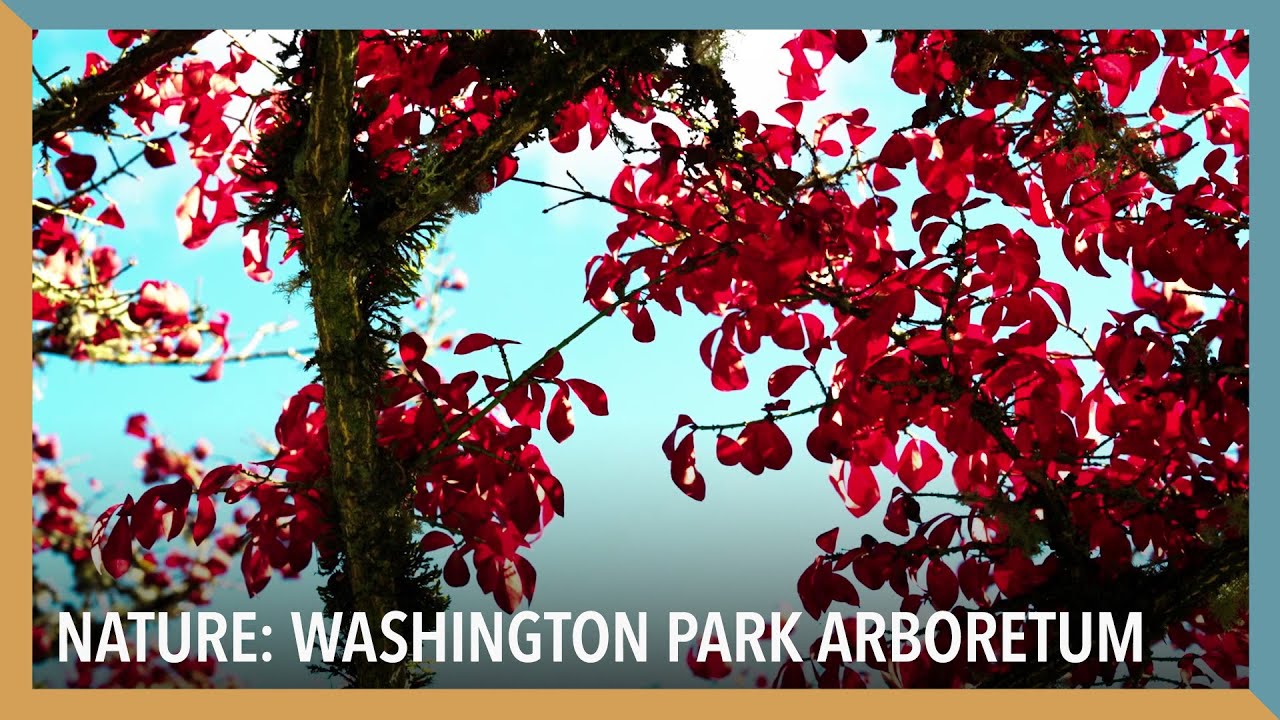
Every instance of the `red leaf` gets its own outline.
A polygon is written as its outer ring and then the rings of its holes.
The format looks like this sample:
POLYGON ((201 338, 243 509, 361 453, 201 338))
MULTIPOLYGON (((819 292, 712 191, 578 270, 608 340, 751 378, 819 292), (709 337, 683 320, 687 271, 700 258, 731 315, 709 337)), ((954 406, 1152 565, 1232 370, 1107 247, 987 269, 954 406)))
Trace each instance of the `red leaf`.
POLYGON ((883 523, 886 529, 898 535, 907 536, 909 532, 909 523, 908 502, 914 502, 912 497, 903 492, 901 488, 894 487, 891 495, 891 499, 885 513, 883 523))
POLYGON ((564 365, 563 357, 558 350, 540 364, 533 374, 538 377, 549 379, 555 378, 562 372, 564 365))
POLYGON ((256 543, 250 543, 243 551, 241 566, 242 574, 250 596, 253 597, 264 589, 271 577, 271 565, 268 557, 256 543))
POLYGON ((764 420, 750 423, 745 427, 739 437, 739 443, 742 447, 742 464, 745 469, 753 474, 762 474, 765 469, 782 470, 792 457, 792 448, 789 440, 773 420, 764 420))
POLYGON ((117 205, 113 202, 98 216, 97 220, 105 225, 115 227, 121 229, 125 229, 125 223, 118 209, 117 205))
POLYGON ((72 152, 73 142, 71 136, 64 132, 58 132, 46 142, 46 146, 58 154, 64 156, 68 155, 72 152))
POLYGON ((741 462, 742 450, 742 446, 735 440, 725 435, 718 435, 716 449, 717 458, 723 465, 730 466, 736 465, 741 462))
POLYGON ((519 577, 521 586, 524 596, 527 600, 532 601, 535 593, 537 576, 534 566, 523 556, 517 555, 514 560, 519 577))
POLYGON ((816 344, 824 337, 825 331, 821 319, 810 313, 795 313, 784 318, 773 335, 774 342, 781 348, 785 349, 802 350, 816 344))
POLYGON ((514 177, 518 169, 518 159, 513 155, 507 155, 500 159, 497 164, 495 170, 495 187, 514 177))
POLYGON ((678 148, 682 146, 679 136, 669 127, 663 123, 655 122, 651 124, 651 130, 654 140, 661 146, 678 148))
POLYGON ((904 449, 898 460, 898 474, 904 485, 914 492, 918 492, 929 482, 938 476, 942 469, 942 462, 936 450, 928 442, 912 439, 904 449))
POLYGON ((829 607, 833 599, 829 591, 831 586, 826 582, 826 577, 833 574, 828 563, 818 558, 804 570, 797 581, 797 593, 806 612, 812 617, 816 619, 822 615, 829 607))
POLYGON ((835 39, 836 53, 843 61, 852 62, 866 50, 868 45, 864 30, 835 30, 835 39))
POLYGON ((216 509, 213 501, 209 495, 201 495, 198 500, 198 506, 196 520, 192 528, 193 540, 196 545, 200 544, 209 536, 213 529, 216 521, 216 509))
POLYGON ((982 606, 986 604, 986 589, 990 582, 990 564, 971 557, 965 559, 960 565, 957 573, 959 585, 966 597, 977 602, 982 606))
POLYGON ((167 139, 149 140, 143 149, 143 156, 150 166, 157 169, 174 165, 176 162, 175 154, 171 144, 167 139))
POLYGON ((1065 324, 1070 325, 1071 321, 1071 302, 1069 294, 1065 287, 1060 284, 1042 279, 1036 282, 1036 287, 1040 289, 1052 298, 1062 311, 1063 317, 1065 324))
POLYGON ((583 379, 568 379, 567 384, 582 401, 592 415, 603 416, 608 415, 608 406, 606 394, 599 386, 583 379))
POLYGON ((128 518, 122 515, 118 518, 115 526, 102 547, 101 554, 104 569, 114 578, 118 579, 129 570, 133 563, 133 537, 128 518))
POLYGON ((148 438, 147 425, 148 420, 146 414, 134 414, 127 419, 126 428, 125 433, 129 435, 140 438, 148 438))
POLYGON ((723 391, 734 391, 744 389, 748 383, 747 371, 743 362, 743 353, 730 341, 728 331, 724 332, 720 342, 713 353, 712 349, 717 333, 723 333, 719 328, 705 337, 700 347, 704 363, 712 372, 712 384, 715 389, 723 391))
POLYGON ((109 41, 118 48, 123 49, 127 49, 139 40, 143 36, 144 32, 140 30, 121 30, 109 29, 107 32, 109 41))
POLYGON ((163 487, 167 489, 165 501, 170 507, 170 516, 171 520, 167 539, 172 540, 180 535, 186 523, 187 517, 187 511, 192 489, 190 483, 185 479, 181 479, 163 487))
POLYGON ((672 459, 671 472, 672 480, 682 492, 696 501, 702 501, 705 497, 705 481, 700 472, 696 470, 693 433, 688 433, 674 450, 672 459))
POLYGON ((224 358, 219 357, 212 361, 204 373, 193 377, 194 379, 201 382, 213 382, 221 379, 223 372, 224 358))
POLYGON ((494 596, 500 608, 509 614, 514 613, 524 595, 522 578, 514 561, 507 559, 495 559, 494 561, 498 566, 502 578, 494 590, 494 596))
POLYGON ((537 482, 527 473, 512 473, 502 485, 502 493, 509 516, 515 527, 525 534, 532 534, 540 528, 541 504, 537 494, 537 482))
POLYGON ((930 560, 926 573, 927 586, 931 602, 937 610, 948 610, 953 607, 958 598, 959 584, 955 572, 947 565, 938 558, 930 560))
POLYGON ((664 454, 669 460, 673 460, 676 455, 676 436, 680 429, 694 424, 692 418, 685 414, 681 414, 678 418, 675 427, 664 440, 662 447, 664 454))
POLYGON ((882 192, 898 187, 901 183, 893 174, 886 165, 880 163, 876 163, 872 172, 872 184, 875 189, 882 192))
POLYGON ((231 465, 221 466, 207 472, 201 482, 197 493, 203 496, 214 494, 221 491, 229 478, 239 473, 243 470, 243 466, 237 464, 231 465))
POLYGON ((458 355, 463 355, 475 352, 492 346, 499 343, 496 339, 489 335, 482 333, 471 333, 457 342, 454 348, 454 353, 458 355))
POLYGON ((910 142, 901 134, 896 133, 887 140, 878 157, 879 164, 889 168, 904 169, 915 155, 910 142))
POLYGON ((61 175, 65 186, 69 189, 75 189, 87 182, 95 173, 97 166, 96 158, 92 156, 73 152, 55 162, 55 166, 61 175))
POLYGON ((848 463, 842 460, 835 460, 829 479, 851 514, 858 518, 866 515, 880 500, 880 492, 877 480, 870 468, 864 465, 848 463))
POLYGON ((830 554, 835 552, 836 545, 840 528, 837 527, 819 535, 816 540, 817 546, 826 553, 830 554))
POLYGON ((646 307, 641 306, 638 310, 628 314, 633 323, 632 335, 635 340, 642 343, 648 343, 653 341, 656 336, 656 330, 651 315, 646 307))
POLYGON ((465 559, 465 554, 462 549, 456 549, 448 558, 443 569, 443 578, 447 584, 453 587, 460 587, 466 585, 470 580, 470 570, 465 559))
POLYGON ((557 479, 549 475, 543 477, 540 483, 547 497, 547 501, 556 515, 564 517, 564 494, 563 487, 557 479))
POLYGON ((427 345, 425 339, 419 334, 415 332, 409 332, 402 337, 399 344, 399 355, 403 364, 411 371, 423 360, 427 352, 427 345))
POLYGON ((790 102, 777 108, 777 112, 793 127, 799 125, 805 105, 801 102, 790 102))
POLYGON ((552 398, 547 418, 547 428, 553 438, 559 443, 567 439, 574 431, 574 424, 573 409, 569 397, 568 384, 557 382, 558 390, 552 398))
POLYGON ((771 396, 778 397, 784 394, 794 383, 799 377, 809 370, 807 366, 794 365, 782 367, 776 370, 771 374, 767 382, 768 391, 771 396))
POLYGON ((1238 29, 1231 39, 1231 44, 1223 48, 1222 55, 1230 73, 1237 79, 1249 64, 1249 47, 1244 29, 1238 29))
POLYGON ((422 549, 426 552, 431 552, 446 547, 450 547, 455 544, 451 536, 443 531, 435 530, 425 535, 420 542, 422 549))

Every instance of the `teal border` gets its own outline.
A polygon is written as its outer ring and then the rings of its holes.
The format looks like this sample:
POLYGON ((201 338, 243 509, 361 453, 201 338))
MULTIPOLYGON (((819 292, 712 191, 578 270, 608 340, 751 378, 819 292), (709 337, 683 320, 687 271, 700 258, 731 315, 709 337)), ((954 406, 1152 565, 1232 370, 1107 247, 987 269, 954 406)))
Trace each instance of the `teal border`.
POLYGON ((1248 8, 1243 1, 1226 7, 1187 0, 1165 0, 1153 3, 1129 3, 1112 0, 1084 0, 1042 5, 1035 2, 923 0, 907 3, 867 3, 848 0, 812 0, 799 8, 784 2, 752 4, 722 0, 647 0, 642 3, 619 3, 606 0, 488 0, 484 4, 434 2, 419 0, 362 0, 358 3, 313 3, 302 0, 219 0, 215 2, 144 3, 137 0, 60 0, 4 0, 27 25, 40 29, 90 29, 125 26, 162 29, 219 28, 345 28, 394 27, 523 29, 551 27, 565 29, 786 29, 803 26, 878 28, 885 27, 1010 28, 1098 25, 1101 17, 1112 27, 1246 27, 1252 31, 1278 12, 1263 10, 1263 0, 1248 8))
MULTIPOLYGON (((571 29, 704 28, 769 29, 800 27, 899 27, 1000 28, 1105 25, 1116 27, 1245 27, 1251 32, 1251 117, 1272 118, 1275 93, 1280 81, 1273 38, 1280 11, 1263 5, 1238 3, 1225 7, 1186 0, 1124 3, 1113 0, 1079 0, 1053 5, 1025 2, 954 2, 950 0, 922 0, 901 4, 854 3, 847 0, 815 0, 798 9, 788 3, 746 4, 721 0, 648 0, 639 4, 576 0, 489 0, 484 5, 397 0, 362 0, 358 3, 315 3, 299 0, 142 3, 135 0, 60 0, 4 0, 27 25, 40 29, 91 29, 113 27, 179 28, 406 27, 481 27, 505 30, 550 27, 571 29)), ((1250 673, 1252 692, 1275 713, 1280 707, 1280 609, 1271 612, 1272 603, 1280 604, 1280 576, 1267 551, 1280 545, 1280 522, 1268 522, 1271 513, 1280 511, 1280 486, 1272 488, 1264 478, 1280 475, 1280 445, 1270 446, 1264 439, 1280 427, 1280 375, 1273 369, 1258 377, 1251 400, 1251 437, 1265 441, 1255 446, 1252 474, 1265 480, 1250 489, 1250 606, 1261 611, 1251 616, 1250 673)), ((1277 183, 1277 153, 1270 135, 1252 139, 1251 185, 1253 197, 1272 197, 1277 183)), ((1269 280, 1269 272, 1280 272, 1280 247, 1265 239, 1274 220, 1268 211, 1251 219, 1252 231, 1263 243, 1251 243, 1251 274, 1269 280)), ((1254 330, 1272 325, 1259 313, 1280 306, 1280 282, 1265 282, 1253 291, 1249 322, 1254 330)), ((1252 331, 1252 363, 1272 368, 1280 353, 1280 338, 1252 331)))

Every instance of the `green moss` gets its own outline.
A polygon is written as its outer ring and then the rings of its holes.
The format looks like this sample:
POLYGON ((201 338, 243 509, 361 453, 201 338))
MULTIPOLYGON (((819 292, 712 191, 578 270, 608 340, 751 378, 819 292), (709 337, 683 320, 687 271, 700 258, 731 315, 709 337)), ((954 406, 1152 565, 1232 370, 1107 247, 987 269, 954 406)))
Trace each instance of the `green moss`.
POLYGON ((693 33, 693 37, 686 46, 690 61, 711 68, 718 70, 722 69, 724 54, 728 46, 727 35, 725 31, 715 30, 713 31, 701 31, 693 33))
POLYGON ((1244 621, 1248 609, 1249 585, 1247 572, 1231 580, 1218 589, 1209 600, 1208 608, 1212 616, 1225 628, 1233 628, 1244 621))

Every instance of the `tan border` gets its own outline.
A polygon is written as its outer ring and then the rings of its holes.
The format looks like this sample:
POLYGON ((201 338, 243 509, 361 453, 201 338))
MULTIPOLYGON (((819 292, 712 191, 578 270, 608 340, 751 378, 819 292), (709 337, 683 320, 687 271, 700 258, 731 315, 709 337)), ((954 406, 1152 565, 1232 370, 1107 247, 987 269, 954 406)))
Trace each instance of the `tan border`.
MULTIPOLYGON (((314 713, 314 717, 369 716, 374 713, 391 717, 518 717, 522 718, 603 717, 613 720, 696 717, 705 719, 734 717, 915 718, 1065 718, 1219 717, 1234 720, 1275 717, 1251 692, 1243 690, 907 690, 448 690, 403 691, 281 690, 224 690, 203 692, 196 703, 185 697, 179 708, 165 691, 95 690, 33 690, 28 687, 9 696, 38 704, 40 713, 80 713, 85 718, 128 714, 145 718, 149 712, 191 718, 226 718, 239 714, 265 718, 314 713)), ((28 670, 16 667, 12 676, 26 679, 28 670)))
MULTIPOLYGON (((16 339, 24 336, 30 326, 29 316, 20 310, 30 302, 26 287, 26 264, 23 237, 31 230, 20 219, 29 216, 23 199, 31 190, 31 177, 25 169, 30 157, 26 144, 31 128, 31 96, 29 69, 33 63, 29 29, 6 5, 0 8, 0 97, 10 98, 0 116, 0 166, 6 170, 0 178, 0 214, 11 240, 3 245, 11 259, 0 263, 0 286, 7 301, 0 302, 0 335, 16 339)), ((15 580, 29 573, 31 557, 17 555, 19 547, 30 546, 26 530, 30 519, 25 500, 19 504, 18 491, 29 470, 26 466, 19 471, 18 458, 28 458, 24 441, 33 412, 29 403, 18 406, 18 399, 32 393, 29 359, 13 345, 0 361, 0 392, 9 398, 9 410, 0 415, 0 456, 5 462, 13 501, 5 505, 5 520, 0 520, 0 571, 15 580)), ((0 668, 6 686, 18 686, 30 693, 32 648, 27 639, 31 629, 28 622, 14 640, 20 646, 0 656, 0 668)), ((0 610, 6 618, 31 618, 17 592, 0 595, 0 610)))
MULTIPOLYGON (((842 717, 854 713, 863 717, 998 718, 1021 714, 1037 718, 1119 717, 1213 715, 1242 719, 1275 717, 1251 692, 1242 690, 1185 691, 1177 690, 861 690, 857 691, 659 690, 457 690, 350 692, 335 690, 231 690, 203 692, 196 703, 185 697, 179 709, 166 694, 116 690, 36 690, 31 687, 32 670, 29 620, 14 640, 26 652, 8 651, 0 659, 4 696, 44 715, 61 712, 76 717, 180 713, 182 718, 227 717, 247 711, 258 718, 315 712, 318 718, 340 714, 399 713, 412 718, 425 711, 433 715, 497 717, 607 716, 611 718, 699 717, 842 717)), ((8 266, 0 262, 0 285, 10 300, 0 305, 0 337, 20 338, 29 329, 29 317, 20 309, 28 306, 25 239, 30 227, 19 220, 30 215, 24 199, 30 190, 28 138, 31 130, 30 95, 32 52, 28 27, 8 7, 0 6, 0 97, 10 98, 0 116, 0 167, 7 168, 0 183, 0 214, 11 234, 5 252, 12 256, 8 266)), ((23 480, 29 472, 25 440, 31 421, 30 403, 22 403, 16 416, 12 408, 0 418, 0 454, 10 468, 12 502, 7 507, 8 520, 0 524, 0 572, 18 583, 30 568, 30 556, 21 550, 29 518, 23 480)), ((25 344, 13 345, 0 362, 0 388, 13 405, 31 392, 25 344)), ((25 596, 17 592, 0 595, 0 611, 12 622, 28 616, 25 596)))

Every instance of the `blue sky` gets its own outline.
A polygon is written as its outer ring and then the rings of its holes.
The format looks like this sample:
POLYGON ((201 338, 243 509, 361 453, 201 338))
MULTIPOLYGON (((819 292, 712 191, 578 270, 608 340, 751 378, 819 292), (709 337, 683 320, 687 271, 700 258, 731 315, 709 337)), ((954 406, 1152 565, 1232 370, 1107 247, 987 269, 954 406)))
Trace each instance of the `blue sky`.
MULTIPOLYGON (((599 323, 564 352, 567 375, 592 380, 608 392, 611 415, 601 419, 579 411, 577 432, 562 446, 545 436, 538 443, 566 489, 567 517, 554 522, 528 555, 539 571, 534 610, 649 610, 652 652, 659 660, 621 674, 612 666, 446 666, 439 669, 438 685, 700 685, 681 665, 667 665, 660 632, 667 610, 772 610, 795 601, 795 580, 817 552, 813 537, 837 525, 846 544, 867 532, 884 536, 877 512, 857 521, 845 511, 827 479, 827 469, 802 451, 807 422, 800 418, 784 426, 798 451, 787 469, 758 477, 716 464, 710 441, 699 445, 708 491, 704 503, 691 502, 672 485, 660 444, 681 412, 707 423, 751 419, 767 399, 762 382, 774 368, 793 362, 789 354, 768 348, 747 359, 753 383, 743 392, 728 394, 712 390, 697 347, 715 319, 654 313, 658 340, 645 346, 634 342, 624 319, 599 323)), ((122 434, 127 416, 143 411, 173 445, 188 447, 201 437, 210 440, 219 456, 238 461, 262 457, 254 438, 269 437, 282 401, 311 378, 292 360, 264 360, 228 366, 221 382, 195 383, 193 369, 92 366, 55 359, 35 375, 34 417, 43 431, 58 433, 75 479, 97 478, 106 488, 94 511, 114 501, 137 484, 135 461, 145 443, 122 434)), ((511 360, 516 367, 531 361, 592 315, 583 301, 583 268, 621 216, 606 207, 579 202, 546 215, 541 211, 561 198, 541 189, 510 183, 484 199, 480 213, 457 219, 443 241, 471 282, 466 292, 448 294, 449 330, 476 331, 521 341, 511 360)), ((123 281, 130 286, 149 278, 174 280, 214 309, 231 313, 233 342, 243 342, 262 324, 296 320, 296 329, 265 341, 263 348, 313 345, 313 327, 302 297, 287 298, 275 285, 251 282, 243 275, 239 231, 223 228, 202 250, 186 250, 177 240, 173 210, 196 174, 184 159, 181 166, 109 187, 127 222, 126 230, 109 230, 101 239, 141 262, 123 281)), ((804 115, 810 121, 828 111, 868 108, 878 144, 894 128, 906 125, 917 100, 900 92, 888 78, 892 47, 875 43, 852 67, 837 60, 824 76, 825 96, 804 115)), ((772 109, 781 104, 787 32, 734 35, 728 57, 729 80, 739 89, 740 106, 776 123, 772 109)), ((1096 332, 1108 305, 1128 308, 1128 271, 1113 263, 1116 279, 1100 280, 1072 271, 1062 258, 1057 233, 1027 228, 1040 243, 1045 275, 1069 286, 1078 323, 1096 332)), ((543 143, 522 154, 520 176, 561 183, 568 168, 590 188, 607 191, 621 156, 609 148, 559 156, 543 143)), ((264 616, 319 609, 311 577, 291 582, 274 579, 264 594, 249 601, 236 575, 216 599, 222 610, 257 610, 264 616)), ((45 32, 35 42, 35 66, 46 72, 67 65, 78 75, 86 50, 115 57, 102 31, 45 32)), ((325 685, 288 657, 287 621, 277 620, 275 663, 235 671, 244 685, 325 685)), ((493 611, 493 602, 471 587, 451 591, 454 609, 493 611)), ((496 371, 498 358, 439 356, 436 363, 449 373, 487 362, 496 371)), ((279 267, 279 243, 272 261, 278 283, 297 269, 293 262, 279 267)), ((902 200, 899 243, 914 245, 902 200)), ((908 181, 894 194, 908 199, 917 186, 908 181)), ((45 196, 48 179, 35 177, 36 194, 45 196)), ((897 480, 882 477, 884 498, 897 480)), ((810 398, 797 392, 792 403, 803 404, 810 398)))

